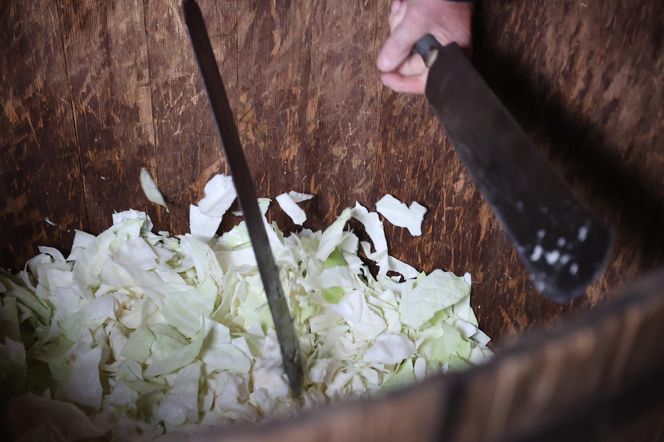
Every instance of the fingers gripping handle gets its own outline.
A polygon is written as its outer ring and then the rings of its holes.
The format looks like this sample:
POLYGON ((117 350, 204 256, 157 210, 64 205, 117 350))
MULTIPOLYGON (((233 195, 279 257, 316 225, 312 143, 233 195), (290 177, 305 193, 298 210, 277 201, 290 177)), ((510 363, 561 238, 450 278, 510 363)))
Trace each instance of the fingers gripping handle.
POLYGON ((413 50, 420 55, 423 59, 427 67, 431 67, 437 58, 438 54, 442 47, 438 42, 433 35, 428 34, 418 40, 415 44, 413 50))

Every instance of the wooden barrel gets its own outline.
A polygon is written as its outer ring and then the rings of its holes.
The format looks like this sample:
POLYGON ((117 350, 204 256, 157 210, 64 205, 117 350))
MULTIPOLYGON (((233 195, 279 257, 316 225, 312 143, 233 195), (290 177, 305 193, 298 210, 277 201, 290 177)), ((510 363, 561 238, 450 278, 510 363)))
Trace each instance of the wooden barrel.
MULTIPOLYGON (((423 98, 394 94, 380 85, 373 61, 387 34, 388 1, 318 0, 312 2, 245 0, 200 1, 260 195, 271 196, 294 189, 319 195, 310 213, 310 228, 322 228, 356 200, 370 205, 387 192, 407 201, 416 200, 429 207, 422 237, 412 238, 401 230, 386 226, 393 255, 427 271, 437 268, 474 274, 473 304, 482 328, 496 339, 496 361, 462 375, 437 378, 385 398, 324 408, 293 421, 228 434, 243 441, 273 437, 326 440, 428 439, 440 436, 450 440, 502 440, 565 434, 566 427, 619 438, 643 427, 644 435, 662 435, 662 408, 654 399, 632 414, 614 406, 626 392, 646 390, 663 396, 661 381, 650 376, 663 368, 657 337, 664 319, 661 302, 662 274, 616 297, 617 288, 664 263, 664 33, 664 3, 655 1, 586 0, 483 2, 476 11, 474 60, 479 70, 587 206, 614 229, 616 241, 607 269, 583 298, 561 307, 538 296, 505 235, 448 143, 423 98), (578 317, 576 311, 593 310, 578 317)), ((116 0, 105 2, 58 0, 8 1, 0 4, 0 267, 20 268, 40 244, 69 249, 75 228, 98 233, 110 224, 112 212, 132 208, 148 211, 157 228, 180 234, 188 230, 188 204, 201 198, 204 182, 226 168, 177 0, 116 0), (147 202, 139 186, 139 168, 147 167, 170 203, 170 214, 147 202)), ((272 215, 285 230, 295 228, 283 215, 272 215)))

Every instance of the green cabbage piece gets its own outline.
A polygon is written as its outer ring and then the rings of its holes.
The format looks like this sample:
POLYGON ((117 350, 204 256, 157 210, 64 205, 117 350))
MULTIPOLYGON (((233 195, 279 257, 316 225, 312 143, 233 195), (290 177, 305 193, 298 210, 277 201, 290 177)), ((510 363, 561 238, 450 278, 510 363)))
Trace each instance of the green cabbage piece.
MULTIPOLYGON (((470 278, 436 270, 427 275, 388 255, 379 216, 359 205, 345 210, 325 231, 302 230, 285 236, 275 225, 265 222, 306 363, 306 376, 302 404, 290 398, 274 328, 244 222, 218 237, 209 239, 199 235, 169 236, 167 232, 152 233, 152 222, 144 212, 128 211, 114 214, 112 226, 97 236, 77 231, 69 258, 46 246, 17 274, 0 272, 0 386, 3 402, 23 411, 33 407, 36 416, 51 415, 48 425, 36 421, 15 430, 18 436, 82 439, 102 435, 116 440, 153 439, 166 432, 192 434, 204 427, 293 415, 302 407, 316 406, 343 397, 354 397, 402 387, 431 375, 482 363, 491 357, 488 337, 480 330, 470 304, 470 278), (351 215, 361 221, 378 244, 363 243, 347 225, 351 215), (372 274, 367 259, 380 268, 378 275, 372 274), (386 271, 401 272, 401 276, 387 276, 386 271)), ((216 202, 214 215, 221 219, 231 197, 216 198, 213 185, 205 190, 209 201, 216 202)), ((262 211, 266 212, 270 200, 262 200, 262 211)))

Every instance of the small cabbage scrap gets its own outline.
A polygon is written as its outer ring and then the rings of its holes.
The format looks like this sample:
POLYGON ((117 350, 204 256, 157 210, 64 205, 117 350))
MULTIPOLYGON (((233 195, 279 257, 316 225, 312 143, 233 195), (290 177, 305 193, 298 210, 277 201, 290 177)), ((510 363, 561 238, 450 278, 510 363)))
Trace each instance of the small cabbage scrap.
POLYGON ((199 201, 198 206, 194 205, 190 205, 190 231, 191 235, 203 241, 211 239, 215 234, 221 223, 223 216, 228 210, 237 196, 235 188, 231 177, 221 174, 216 174, 205 186, 204 191, 205 195, 203 199, 199 201))
POLYGON ((198 206, 191 204, 189 213, 190 217, 190 231, 192 236, 205 241, 211 239, 215 234, 221 222, 221 217, 207 215, 202 212, 198 206))
POLYGON ((355 206, 351 212, 351 216, 363 224, 367 233, 372 241, 375 249, 372 253, 369 243, 363 241, 361 244, 366 256, 377 263, 379 267, 379 273, 383 275, 387 273, 389 262, 387 243, 382 222, 380 220, 377 213, 370 212, 360 204, 356 202, 355 206))
POLYGON ((414 201, 408 206, 391 195, 387 194, 380 199, 376 204, 376 208, 377 212, 384 216, 389 222, 397 226, 407 228, 412 236, 422 236, 421 226, 424 216, 427 211, 425 207, 414 201))
POLYGON ((199 203, 199 207, 202 213, 211 216, 222 217, 229 208, 236 197, 236 191, 231 177, 221 174, 217 174, 206 184, 204 189, 205 197, 199 203))
POLYGON ((140 184, 143 191, 148 200, 164 207, 165 207, 168 212, 168 208, 164 198, 150 174, 146 168, 140 168, 140 184))
POLYGON ((295 191, 290 191, 289 190, 288 195, 294 202, 298 203, 310 200, 314 198, 315 196, 311 194, 297 192, 295 191))
POLYGON ((292 220, 294 224, 301 226, 306 220, 306 213, 296 204, 314 198, 314 195, 290 191, 290 192, 279 195, 275 198, 282 209, 292 220))
MULTIPOLYGON (((112 226, 97 236, 78 231, 68 258, 55 249, 43 246, 18 275, 0 271, 0 390, 15 423, 14 436, 25 439, 79 440, 103 435, 113 440, 152 440, 170 432, 193 435, 210 427, 295 414, 302 405, 290 398, 274 327, 244 221, 217 238, 218 223, 236 196, 229 178, 218 175, 206 187, 206 197, 191 209, 191 234, 172 237, 166 232, 152 233, 152 222, 144 212, 128 211, 114 214, 112 226)), ((403 386, 434 374, 481 363, 491 356, 488 336, 480 330, 470 304, 470 274, 459 277, 438 269, 427 275, 389 255, 382 221, 359 203, 342 211, 338 219, 322 232, 305 229, 285 236, 274 224, 265 223, 305 360, 304 407, 311 407, 344 397, 360 396, 403 386), (346 226, 352 216, 362 223, 372 243, 363 241, 346 226), (364 258, 380 266, 375 275, 364 258)), ((294 204, 310 196, 286 194, 294 204)), ((260 206, 264 214, 270 201, 263 199, 260 206)))

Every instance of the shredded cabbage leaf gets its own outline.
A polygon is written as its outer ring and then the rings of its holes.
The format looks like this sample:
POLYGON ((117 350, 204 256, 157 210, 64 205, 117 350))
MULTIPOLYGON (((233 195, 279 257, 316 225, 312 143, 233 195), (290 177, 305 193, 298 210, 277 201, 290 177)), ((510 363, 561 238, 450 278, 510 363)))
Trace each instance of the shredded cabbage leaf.
MULTIPOLYGON (((210 427, 293 415, 298 411, 344 397, 356 397, 400 387, 432 375, 480 363, 490 358, 489 337, 480 330, 470 304, 471 275, 458 276, 438 269, 428 275, 389 255, 381 220, 359 203, 343 212, 324 232, 306 229, 286 235, 264 219, 307 367, 302 403, 290 398, 274 327, 244 221, 220 236, 214 234, 236 195, 229 177, 217 176, 206 185, 204 199, 191 209, 191 234, 176 236, 153 231, 149 216, 136 210, 114 214, 111 227, 97 236, 77 230, 70 255, 65 258, 58 250, 43 246, 18 274, 0 272, 0 391, 10 413, 34 413, 35 419, 23 419, 14 430, 16 438, 62 438, 76 440, 105 435, 115 440, 154 439, 168 432, 193 434, 210 427), (371 242, 364 241, 347 226, 351 217, 361 221, 371 242), (379 266, 377 274, 370 272, 370 264, 379 266)), ((309 194, 286 194, 294 204, 309 199, 309 194)), ((261 200, 261 211, 266 214, 270 200, 261 200)))
POLYGON ((221 174, 217 174, 206 184, 204 189, 205 197, 199 201, 198 205, 190 205, 190 235, 204 241, 210 240, 215 234, 221 223, 223 216, 231 206, 237 195, 233 182, 231 177, 221 174))
POLYGON ((421 226, 423 218, 427 211, 425 207, 414 201, 408 206, 389 194, 387 194, 380 199, 376 204, 376 208, 377 212, 384 216, 389 222, 397 226, 407 228, 409 232, 412 236, 422 236, 421 226))
POLYGON ((288 191, 288 195, 294 202, 298 203, 306 201, 313 199, 315 195, 293 191, 288 191))
POLYGON ((159 190, 156 184, 151 176, 149 172, 146 168, 140 168, 140 184, 143 191, 146 196, 150 201, 162 206, 168 211, 168 207, 162 194, 159 190))
POLYGON ((281 208, 292 220, 294 224, 301 226, 306 220, 306 213, 298 206, 296 202, 291 195, 287 193, 284 193, 277 196, 276 199, 281 208))

